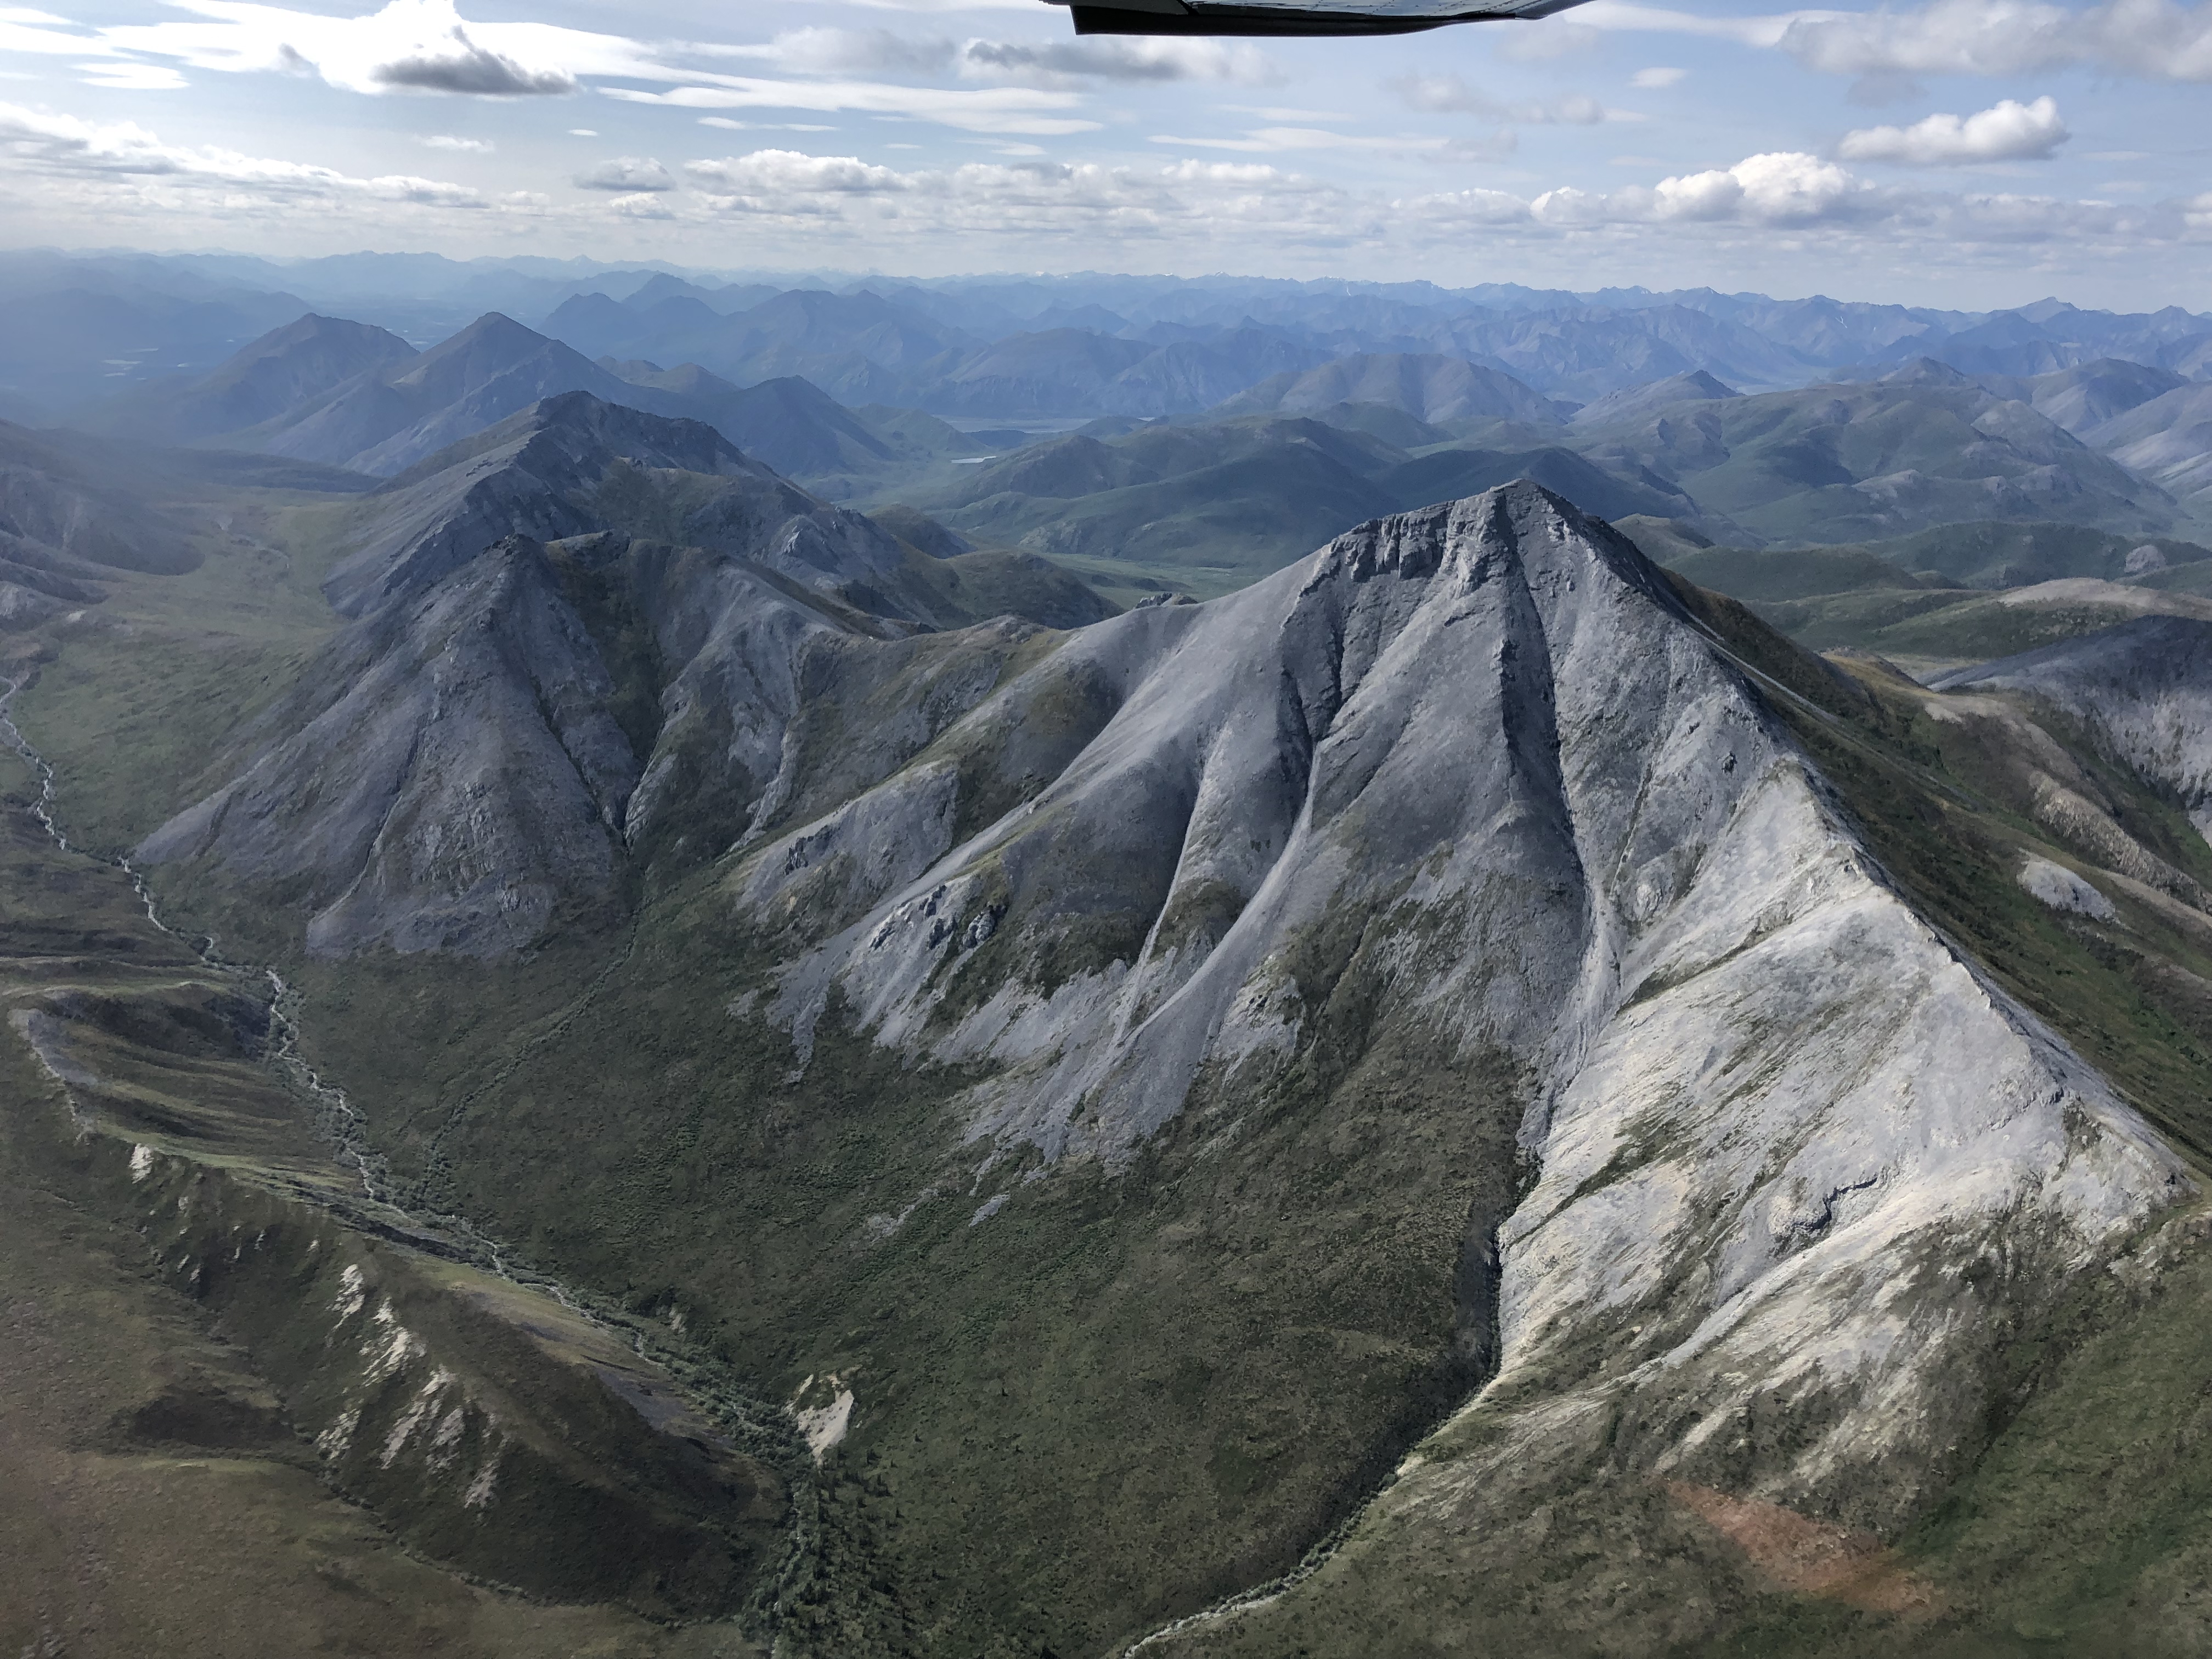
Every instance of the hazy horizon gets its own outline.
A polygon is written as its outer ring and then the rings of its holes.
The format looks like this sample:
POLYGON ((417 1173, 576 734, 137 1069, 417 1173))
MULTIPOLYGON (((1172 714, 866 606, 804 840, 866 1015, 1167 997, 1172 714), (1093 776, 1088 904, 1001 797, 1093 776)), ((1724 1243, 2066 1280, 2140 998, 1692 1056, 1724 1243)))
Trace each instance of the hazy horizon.
POLYGON ((1849 293, 1816 287, 1782 291, 1705 283, 1659 286, 1638 283, 1577 284, 1521 282, 1508 275, 1457 283, 1422 277, 1365 277, 1328 272, 1291 276, 1279 272, 1212 270, 1184 271, 1095 267, 1060 270, 997 268, 921 272, 895 268, 753 266, 648 258, 629 258, 520 252, 455 255, 431 247, 360 247, 326 252, 264 252, 229 246, 164 249, 130 245, 72 246, 33 245, 0 249, 0 254, 44 255, 70 260, 145 258, 260 262, 281 272, 354 259, 444 261, 457 268, 505 269, 525 276, 534 264, 579 279, 603 273, 653 270, 688 280, 799 288, 813 284, 843 288, 875 283, 936 284, 1083 282, 1279 283, 1311 288, 1336 284, 1356 289, 1426 285, 1449 293, 1468 293, 1484 287, 1512 288, 1585 299, 1641 293, 1656 297, 1704 291, 1730 297, 1758 297, 1790 304, 1825 298, 1842 302, 1985 314, 2054 301, 2087 310, 2142 314, 2175 305, 2212 316, 2212 296, 2192 307, 2178 300, 2140 306, 2099 306, 2058 289, 2004 305, 1938 305, 1905 293, 1849 293))

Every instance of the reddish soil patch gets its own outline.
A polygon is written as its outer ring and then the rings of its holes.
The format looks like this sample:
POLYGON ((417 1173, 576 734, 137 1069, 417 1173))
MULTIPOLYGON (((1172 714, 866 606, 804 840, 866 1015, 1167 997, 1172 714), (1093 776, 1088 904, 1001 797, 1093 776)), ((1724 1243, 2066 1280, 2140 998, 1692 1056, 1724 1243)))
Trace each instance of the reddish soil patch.
POLYGON ((1937 1593, 1875 1535, 1809 1518, 1784 1506, 1759 1500, 1732 1497, 1712 1488, 1677 1480, 1666 1483, 1668 1493, 1740 1547, 1757 1571, 1779 1588, 1804 1595, 1840 1601, 1865 1612, 1922 1618, 1938 1611, 1937 1593))

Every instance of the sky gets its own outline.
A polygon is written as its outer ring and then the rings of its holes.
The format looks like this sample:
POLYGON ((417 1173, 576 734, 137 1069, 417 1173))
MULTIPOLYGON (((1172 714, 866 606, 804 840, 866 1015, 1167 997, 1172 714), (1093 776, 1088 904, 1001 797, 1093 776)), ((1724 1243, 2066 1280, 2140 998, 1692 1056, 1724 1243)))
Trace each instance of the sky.
POLYGON ((2212 310, 2212 3, 1941 0, 1851 9, 1777 11, 1718 0, 1678 10, 1629 0, 1593 0, 1553 17, 1358 41, 1076 39, 1065 9, 1041 0, 69 0, 64 9, 0 3, 0 244, 313 255, 365 249, 661 261, 717 271, 842 270, 908 276, 1085 270, 1665 288, 1692 286, 1987 309, 2057 295, 2108 308, 2212 310))

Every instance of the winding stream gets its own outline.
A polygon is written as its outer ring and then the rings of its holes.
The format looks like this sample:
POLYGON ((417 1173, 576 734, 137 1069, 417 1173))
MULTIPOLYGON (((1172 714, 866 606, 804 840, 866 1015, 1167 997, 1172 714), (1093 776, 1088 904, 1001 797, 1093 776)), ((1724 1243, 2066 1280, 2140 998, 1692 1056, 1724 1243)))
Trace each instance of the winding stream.
POLYGON ((387 1163, 368 1141, 366 1118, 342 1089, 326 1081, 300 1052, 305 998, 272 967, 235 963, 222 957, 214 935, 190 935, 166 923, 143 873, 127 856, 106 857, 74 846, 54 815, 58 799, 56 770, 13 719, 13 702, 30 684, 30 675, 0 679, 0 738, 33 771, 40 793, 29 808, 58 851, 106 865, 128 879, 150 926, 185 946, 210 973, 240 982, 265 981, 270 1039, 264 1058, 314 1107, 317 1130, 330 1145, 334 1162, 356 1174, 366 1202, 509 1283, 550 1296, 572 1312, 612 1334, 625 1336, 639 1357, 650 1358, 642 1332, 600 1318, 556 1279, 510 1264, 505 1247, 460 1216, 410 1210, 392 1199, 387 1163))

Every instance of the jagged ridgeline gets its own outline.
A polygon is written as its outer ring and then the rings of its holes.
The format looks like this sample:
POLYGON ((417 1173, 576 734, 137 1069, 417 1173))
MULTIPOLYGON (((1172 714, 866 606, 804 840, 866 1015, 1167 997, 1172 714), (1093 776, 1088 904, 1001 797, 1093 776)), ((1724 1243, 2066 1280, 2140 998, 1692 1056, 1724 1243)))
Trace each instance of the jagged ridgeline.
MULTIPOLYGON (((199 564, 180 576, 100 569, 103 596, 16 636, 15 720, 55 772, 54 818, 78 845, 131 854, 169 925, 214 937, 131 991, 267 962, 297 994, 268 1024, 348 1100, 341 1146, 370 1196, 241 1151, 170 1102, 216 1086, 172 1061, 159 1091, 94 1087, 185 1014, 152 1025, 70 1000, 77 978, 192 941, 26 913, 10 994, 40 1111, 74 1109, 106 1164, 50 1166, 154 1238, 198 1312, 248 1351, 268 1412, 323 1437, 322 1472, 443 1572, 458 1571, 611 1620, 604 1649, 489 1620, 452 1650, 858 1654, 2030 1653, 2104 1638, 2124 1602, 2135 1652, 2201 1652, 2206 1261, 2195 1165, 2212 1147, 2212 872, 2203 720, 2212 623, 2159 617, 1930 690, 1868 659, 1830 664, 1651 562, 1626 536, 1528 482, 1370 521, 1228 597, 1113 614, 1054 566, 973 552, 917 513, 871 520, 800 491, 702 427, 566 393, 344 497, 303 473, 161 487, 199 564), (529 1352, 483 1319, 526 1267, 659 1369, 608 1381, 550 1336, 529 1352), (218 1162, 239 1229, 281 1200, 292 1255, 224 1275, 221 1228, 184 1247, 178 1199, 218 1162), (317 1369, 327 1333, 382 1317, 453 1355, 416 1374, 317 1369), (499 1418, 549 1498, 537 1554, 531 1505, 473 1500, 499 1418), (624 1518, 612 1566, 579 1542, 577 1492, 624 1518), (485 1280, 455 1291, 425 1267, 440 1238, 485 1280)), ((253 1073, 255 1003, 223 1063, 253 1073)))

